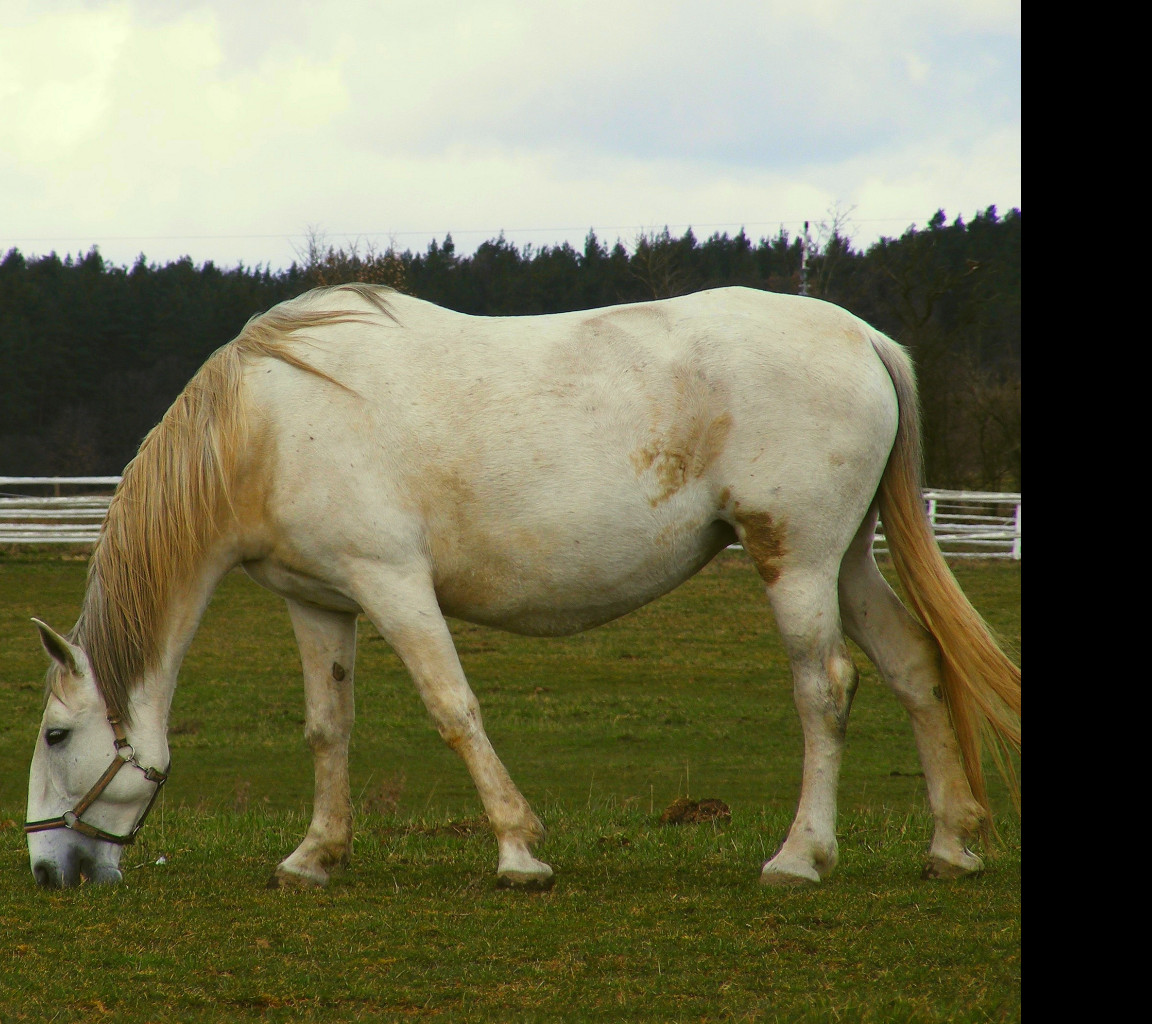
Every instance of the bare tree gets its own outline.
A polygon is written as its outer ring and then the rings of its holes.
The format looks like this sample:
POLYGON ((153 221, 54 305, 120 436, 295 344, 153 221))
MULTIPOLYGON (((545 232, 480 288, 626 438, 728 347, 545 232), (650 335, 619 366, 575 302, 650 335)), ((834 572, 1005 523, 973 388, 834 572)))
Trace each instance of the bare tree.
POLYGON ((392 240, 382 252, 372 241, 366 244, 364 255, 360 254, 360 240, 353 241, 347 250, 334 248, 319 230, 310 225, 304 249, 296 251, 303 264, 306 279, 315 287, 329 287, 341 284, 355 283, 377 284, 405 291, 405 267, 392 240))

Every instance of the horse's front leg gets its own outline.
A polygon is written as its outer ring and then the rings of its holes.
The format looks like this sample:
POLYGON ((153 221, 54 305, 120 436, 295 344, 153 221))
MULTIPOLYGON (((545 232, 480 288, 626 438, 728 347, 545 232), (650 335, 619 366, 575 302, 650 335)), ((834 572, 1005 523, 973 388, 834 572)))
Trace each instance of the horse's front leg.
POLYGON ((431 580, 415 572, 401 573, 386 572, 375 576, 358 597, 366 612, 406 666, 442 738, 462 758, 472 778, 498 842, 499 854, 497 884, 503 887, 548 888, 554 875, 550 866, 533 857, 529 846, 543 836, 543 827, 496 754, 484 730, 480 708, 462 670, 448 626, 438 606, 431 580))
POLYGON ((313 816, 303 843, 279 865, 269 882, 270 888, 288 885, 325 886, 332 868, 346 864, 351 852, 353 830, 348 768, 349 742, 354 719, 353 677, 356 645, 356 614, 328 611, 288 600, 288 606, 303 664, 306 697, 305 736, 314 755, 315 789, 313 816))

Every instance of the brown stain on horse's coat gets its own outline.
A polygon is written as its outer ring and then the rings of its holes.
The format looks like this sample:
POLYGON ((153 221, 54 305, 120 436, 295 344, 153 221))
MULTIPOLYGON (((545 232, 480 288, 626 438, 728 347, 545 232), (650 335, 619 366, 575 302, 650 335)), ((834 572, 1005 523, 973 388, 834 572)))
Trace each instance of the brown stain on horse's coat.
POLYGON ((785 543, 785 525, 783 521, 777 522, 767 512, 743 512, 737 503, 734 515, 735 522, 742 528, 742 544, 752 559, 762 579, 770 586, 778 580, 780 573, 779 563, 786 553, 785 543))
POLYGON ((699 415, 691 417, 683 424, 678 424, 665 435, 654 440, 632 453, 631 461, 639 477, 650 471, 654 474, 657 489, 649 500, 654 507, 670 499, 692 480, 700 478, 723 450, 732 426, 732 416, 728 413, 723 413, 707 422, 699 415))

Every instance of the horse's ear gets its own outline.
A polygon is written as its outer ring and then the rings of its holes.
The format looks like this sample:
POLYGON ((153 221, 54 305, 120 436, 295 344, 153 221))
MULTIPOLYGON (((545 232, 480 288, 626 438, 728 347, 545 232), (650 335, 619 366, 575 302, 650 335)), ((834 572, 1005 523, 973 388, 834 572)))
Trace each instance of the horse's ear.
POLYGON ((40 619, 33 618, 32 621, 38 629, 43 647, 50 657, 71 675, 79 675, 80 649, 71 644, 40 619))

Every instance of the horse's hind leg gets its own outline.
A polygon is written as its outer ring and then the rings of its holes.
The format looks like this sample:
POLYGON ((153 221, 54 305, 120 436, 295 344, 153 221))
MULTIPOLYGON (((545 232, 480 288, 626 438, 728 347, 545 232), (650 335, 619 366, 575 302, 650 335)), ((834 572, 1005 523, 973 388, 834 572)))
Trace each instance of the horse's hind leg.
POLYGON ((844 645, 840 630, 834 572, 816 569, 786 572, 778 578, 771 578, 758 563, 762 575, 770 580, 769 593, 779 629, 790 656, 794 682, 794 700, 802 723, 804 738, 803 781, 798 809, 786 840, 777 854, 763 866, 761 881, 767 884, 790 884, 819 881, 831 873, 839 859, 835 828, 838 780, 845 733, 858 675, 844 645))
POLYGON ((848 635, 863 649, 908 712, 925 777, 930 805, 935 819, 935 830, 924 877, 961 877, 982 870, 982 861, 967 848, 978 834, 984 814, 972 794, 964 769, 958 743, 942 698, 939 646, 926 630, 908 612, 878 570, 871 550, 876 518, 874 509, 859 531, 842 563, 839 587, 841 615, 848 635))
POLYGON ((358 598, 378 629, 405 664, 442 738, 463 759, 473 780, 499 845, 498 885, 545 889, 552 883, 552 868, 531 855, 530 844, 543 837, 543 827, 494 751, 484 731, 479 705, 463 673, 450 633, 437 603, 431 580, 411 574, 387 573, 375 580, 370 593, 361 593, 358 598))
POLYGON ((315 789, 313 815, 306 837, 299 847, 279 865, 269 883, 270 887, 289 885, 327 885, 331 868, 347 863, 352 846, 352 813, 349 788, 348 763, 349 742, 354 718, 353 674, 356 644, 356 614, 328 611, 288 600, 288 606, 303 664, 306 702, 305 735, 314 755, 315 789))

